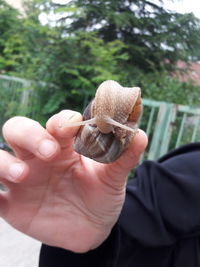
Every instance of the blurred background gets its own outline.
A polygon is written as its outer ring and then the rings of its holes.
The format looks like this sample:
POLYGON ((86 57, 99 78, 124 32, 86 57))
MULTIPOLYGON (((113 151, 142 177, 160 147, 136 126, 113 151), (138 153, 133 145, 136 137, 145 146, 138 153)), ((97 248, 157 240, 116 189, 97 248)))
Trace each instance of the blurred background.
POLYGON ((140 127, 148 132, 150 143, 144 158, 155 159, 169 150, 188 142, 199 140, 200 135, 199 131, 200 73, 200 10, 195 0, 154 1, 134 0, 108 0, 104 1, 96 0, 32 0, 26 1, 6 0, 0 0, 0 98, 0 126, 7 119, 14 115, 24 115, 40 121, 42 125, 52 114, 66 108, 82 111, 94 95, 96 89, 101 82, 108 79, 116 80, 124 86, 141 86, 144 108, 140 123, 140 127))
MULTIPOLYGON (((137 86, 141 87, 144 107, 142 118, 139 123, 141 128, 145 130, 149 137, 149 145, 142 159, 156 159, 168 151, 183 144, 200 140, 200 11, 197 1, 193 0, 156 1, 152 0, 33 0, 26 1, 7 0, 0 0, 0 127, 11 116, 20 115, 29 116, 44 125, 47 119, 53 114, 63 109, 72 109, 82 112, 88 103, 92 99, 99 84, 105 80, 112 79, 127 87, 137 86)), ((35 262, 16 263, 12 261, 4 266, 34 267, 35 262)), ((0 146, 4 149, 9 149, 5 144, 2 135, 0 135, 0 146)), ((23 246, 14 242, 21 237, 10 238, 13 246, 23 246)), ((28 244, 23 243, 30 254, 31 248, 28 244)), ((36 255, 39 250, 38 242, 36 246, 36 255)), ((16 257, 21 253, 15 251, 16 257)))

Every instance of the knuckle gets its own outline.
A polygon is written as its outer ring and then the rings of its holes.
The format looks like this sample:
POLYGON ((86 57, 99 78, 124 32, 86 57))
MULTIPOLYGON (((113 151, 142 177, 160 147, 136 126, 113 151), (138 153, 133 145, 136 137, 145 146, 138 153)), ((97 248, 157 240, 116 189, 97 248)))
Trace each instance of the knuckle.
POLYGON ((20 116, 15 116, 6 121, 3 126, 2 129, 3 136, 6 138, 7 136, 9 139, 9 136, 17 135, 17 133, 22 133, 22 131, 26 132, 28 128, 37 127, 40 125, 38 122, 28 118, 20 116))
POLYGON ((0 150, 0 160, 1 160, 8 156, 9 155, 10 155, 8 152, 1 149, 0 150))
POLYGON ((15 127, 21 124, 22 120, 24 121, 25 117, 17 116, 15 116, 7 120, 4 124, 2 128, 3 133, 7 133, 7 131, 13 130, 13 127, 15 127))
POLYGON ((20 117, 16 116, 14 117, 13 117, 7 120, 4 124, 2 128, 3 133, 4 132, 8 129, 11 128, 9 127, 16 123, 17 120, 18 122, 19 118, 20 117))

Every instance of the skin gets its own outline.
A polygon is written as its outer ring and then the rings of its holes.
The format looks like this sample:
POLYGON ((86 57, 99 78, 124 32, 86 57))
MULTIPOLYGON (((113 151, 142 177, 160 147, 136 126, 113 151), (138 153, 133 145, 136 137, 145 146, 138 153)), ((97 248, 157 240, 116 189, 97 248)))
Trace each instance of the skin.
POLYGON ((2 183, 8 188, 8 192, 0 194, 0 215, 11 225, 22 232, 37 239, 46 244, 59 247, 76 252, 85 252, 95 248, 101 244, 109 235, 120 214, 123 204, 125 196, 125 190, 128 173, 137 163, 147 144, 147 138, 144 132, 140 130, 133 140, 126 152, 116 162, 109 164, 101 164, 80 155, 73 151, 72 146, 73 140, 78 130, 78 127, 64 127, 69 122, 75 122, 83 120, 81 114, 69 110, 65 110, 53 116, 47 121, 46 128, 44 128, 37 122, 25 117, 16 117, 12 118, 5 123, 3 127, 3 133, 4 137, 14 152, 14 155, 0 149, 0 183, 2 183))

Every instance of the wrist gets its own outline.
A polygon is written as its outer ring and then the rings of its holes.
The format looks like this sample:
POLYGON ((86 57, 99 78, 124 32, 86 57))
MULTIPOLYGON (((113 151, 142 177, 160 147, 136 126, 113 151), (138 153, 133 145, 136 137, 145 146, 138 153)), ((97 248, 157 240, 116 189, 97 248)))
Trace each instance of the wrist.
POLYGON ((80 238, 79 242, 75 242, 74 246, 73 247, 72 245, 70 250, 75 253, 86 253, 92 250, 94 250, 101 246, 109 236, 112 230, 112 228, 111 228, 104 230, 100 230, 102 231, 95 230, 91 230, 89 234, 85 237, 80 238))

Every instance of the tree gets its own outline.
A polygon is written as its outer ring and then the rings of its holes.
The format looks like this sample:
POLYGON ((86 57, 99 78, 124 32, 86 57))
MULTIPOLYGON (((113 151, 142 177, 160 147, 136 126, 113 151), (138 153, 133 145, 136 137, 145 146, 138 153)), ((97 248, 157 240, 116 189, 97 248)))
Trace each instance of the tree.
POLYGON ((6 72, 15 70, 21 63, 22 62, 24 47, 21 37, 20 38, 21 33, 20 33, 23 26, 22 22, 19 18, 19 13, 18 11, 7 4, 2 0, 0 0, 0 36, 1 34, 0 43, 0 72, 6 72))
MULTIPOLYGON (((180 59, 186 61, 194 54, 200 54, 200 21, 191 14, 181 14, 165 10, 162 6, 162 1, 158 4, 148 0, 109 0, 105 1, 97 0, 73 0, 69 2, 67 9, 71 10, 76 7, 75 12, 70 12, 61 19, 64 24, 69 18, 73 22, 66 27, 66 32, 74 33, 80 31, 97 31, 99 37, 106 41, 120 40, 126 44, 126 51, 130 55, 126 63, 131 68, 136 65, 140 70, 149 71, 160 70, 164 67, 173 71, 176 61, 180 59)), ((54 4, 54 8, 59 11, 63 5, 54 4)))
MULTIPOLYGON (((12 74, 37 82, 34 85, 31 102, 32 110, 32 114, 41 121, 46 120, 45 117, 65 107, 82 111, 82 108, 90 98, 94 96, 95 90, 99 83, 106 79, 111 79, 120 80, 123 76, 119 70, 119 67, 124 60, 127 60, 127 54, 121 50, 126 47, 121 41, 117 40, 106 42, 96 36, 95 32, 81 32, 74 35, 65 35, 65 29, 60 25, 42 25, 39 19, 39 15, 41 11, 38 5, 42 1, 28 1, 26 7, 27 12, 25 17, 16 17, 20 25, 19 30, 15 32, 18 34, 21 45, 19 55, 21 58, 21 64, 15 64, 15 67, 7 73, 12 74)), ((11 59, 13 56, 13 52, 8 54, 11 59)), ((13 35, 8 35, 10 39, 13 35)), ((8 58, 4 57, 6 62, 8 58)), ((46 5, 49 2, 45 1, 46 5)))
POLYGON ((30 104, 34 118, 43 121, 52 114, 66 107, 82 111, 82 107, 92 98, 98 85, 103 81, 109 79, 116 80, 125 86, 141 86, 143 97, 167 101, 174 101, 178 103, 193 104, 197 101, 197 88, 188 85, 183 87, 190 91, 190 96, 182 92, 183 85, 167 77, 169 71, 175 69, 177 59, 189 59, 193 54, 198 55, 199 34, 196 34, 199 29, 199 21, 190 14, 182 15, 175 13, 169 13, 160 6, 148 1, 134 1, 110 0, 106 1, 84 0, 73 0, 67 5, 54 4, 51 0, 31 0, 26 3, 26 17, 21 17, 13 8, 6 22, 5 17, 10 8, 5 4, 0 12, 5 16, 0 18, 0 29, 3 34, 1 50, 0 64, 5 63, 0 66, 0 70, 17 76, 36 81, 30 104), (40 13, 53 13, 59 14, 58 20, 43 26, 39 19, 40 13))

